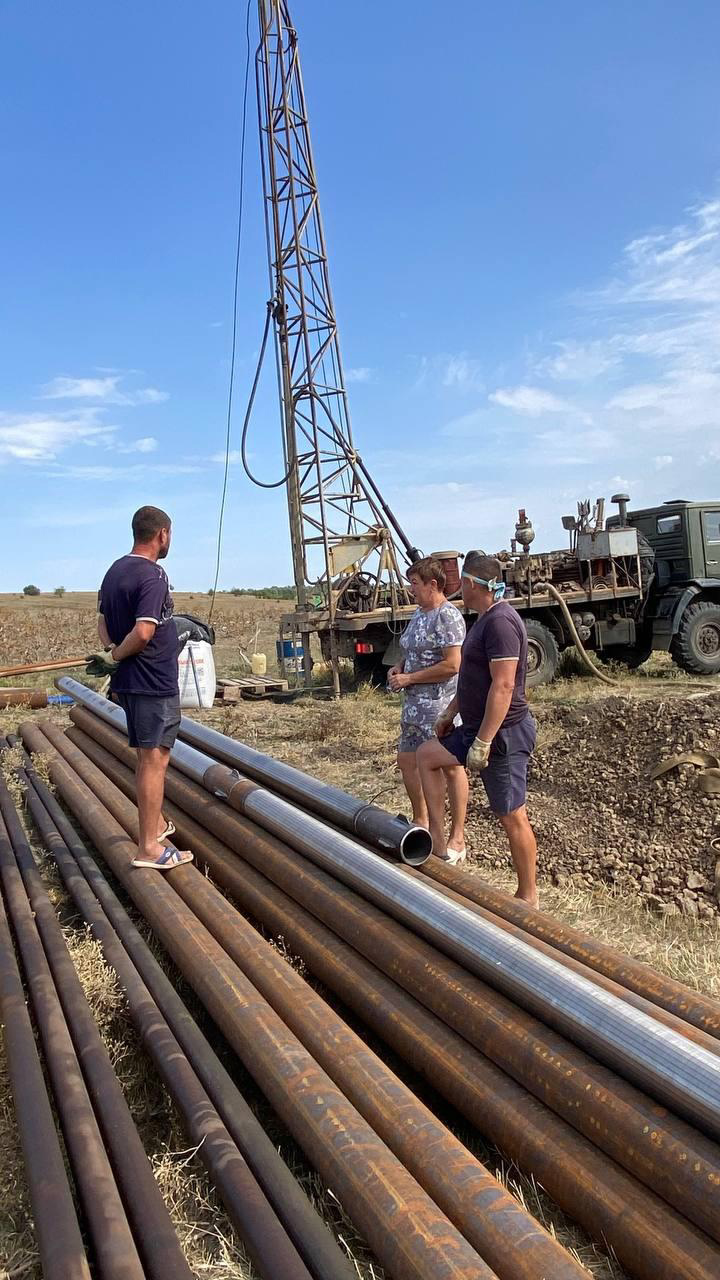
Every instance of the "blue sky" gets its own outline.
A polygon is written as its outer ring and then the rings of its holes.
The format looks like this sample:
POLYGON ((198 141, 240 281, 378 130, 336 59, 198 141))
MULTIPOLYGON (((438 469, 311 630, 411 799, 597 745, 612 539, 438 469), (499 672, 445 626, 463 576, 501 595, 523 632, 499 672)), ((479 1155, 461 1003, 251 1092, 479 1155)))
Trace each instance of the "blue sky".
MULTIPOLYGON (((717 65, 720 8, 706 0, 591 4, 414 0, 365 0, 363 6, 298 0, 294 3, 356 443, 414 541, 426 549, 506 546, 521 504, 537 524, 537 548, 565 545, 559 517, 577 501, 627 487, 638 505, 673 497, 718 498, 720 485, 720 131, 717 65)), ((231 296, 244 42, 243 3, 127 0, 122 6, 7 2, 0 8, 0 141, 4 196, 0 205, 0 488, 4 547, 0 588, 95 588, 108 563, 127 548, 129 516, 144 501, 167 507, 176 522, 170 573, 176 588, 206 589, 212 582, 229 362, 231 296)), ((284 498, 254 489, 232 464, 221 587, 291 581, 284 498)), ((251 102, 240 298, 235 448, 262 328, 267 287, 254 110, 251 102)), ((279 418, 269 366, 252 427, 253 466, 265 478, 280 475, 279 418)))

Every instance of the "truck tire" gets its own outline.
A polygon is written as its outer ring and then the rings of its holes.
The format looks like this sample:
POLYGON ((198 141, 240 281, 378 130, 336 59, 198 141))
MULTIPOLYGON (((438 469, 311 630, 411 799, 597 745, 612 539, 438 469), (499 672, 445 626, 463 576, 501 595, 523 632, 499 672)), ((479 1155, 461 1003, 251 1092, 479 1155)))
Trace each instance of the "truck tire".
POLYGON ((650 646, 636 647, 621 645, 615 645, 602 650, 594 650, 591 656, 598 659, 603 663, 619 662, 631 670, 636 670, 646 662, 651 655, 652 650, 650 646))
POLYGON ((389 668, 383 663, 383 653, 371 653, 367 654, 356 654, 353 660, 355 684, 368 683, 373 687, 384 687, 387 681, 387 675, 389 668))
POLYGON ((720 672, 720 604, 713 601, 700 600, 690 604, 683 613, 677 633, 672 642, 671 655, 676 664, 689 673, 701 675, 708 675, 720 672))
POLYGON ((525 623, 528 640, 528 651, 526 681, 526 688, 532 688, 552 681, 556 674, 560 656, 557 642, 551 630, 535 619, 530 618, 525 623))

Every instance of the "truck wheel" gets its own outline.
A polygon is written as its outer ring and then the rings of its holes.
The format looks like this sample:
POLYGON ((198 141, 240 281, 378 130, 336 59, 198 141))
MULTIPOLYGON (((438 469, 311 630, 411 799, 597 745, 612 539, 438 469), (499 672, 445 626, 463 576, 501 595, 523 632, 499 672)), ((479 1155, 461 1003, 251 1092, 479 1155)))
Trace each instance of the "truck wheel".
POLYGON ((646 662, 651 655, 652 649, 648 645, 638 648, 622 645, 615 645, 602 650, 594 650, 590 656, 599 659, 602 663, 619 662, 631 670, 636 670, 646 662))
POLYGON ((693 674, 708 675, 720 672, 720 604, 710 601, 697 601, 687 607, 681 619, 679 629, 671 644, 671 654, 674 661, 684 670, 693 674))
POLYGON ((528 619, 525 623, 528 639, 528 652, 526 674, 526 687, 531 688, 552 681, 556 674, 559 662, 559 650, 557 642, 550 629, 535 619, 528 619))
POLYGON ((382 687, 386 684, 388 668, 383 661, 383 653, 370 653, 368 654, 356 654, 353 660, 355 684, 368 683, 373 687, 382 687))

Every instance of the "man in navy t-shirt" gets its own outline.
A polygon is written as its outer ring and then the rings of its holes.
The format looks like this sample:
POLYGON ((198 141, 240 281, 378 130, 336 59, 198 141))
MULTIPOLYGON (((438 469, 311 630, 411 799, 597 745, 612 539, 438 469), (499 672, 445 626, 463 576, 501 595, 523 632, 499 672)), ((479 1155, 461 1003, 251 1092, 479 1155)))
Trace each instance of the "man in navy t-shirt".
POLYGON ((98 596, 98 634, 112 662, 117 664, 111 678, 111 691, 126 713, 129 744, 137 751, 136 788, 139 817, 138 853, 132 865, 165 871, 192 859, 192 855, 161 843, 174 833, 174 826, 162 817, 165 775, 180 723, 178 676, 178 636, 172 619, 173 603, 167 575, 157 562, 167 556, 171 539, 171 519, 163 510, 145 505, 134 514, 132 524, 134 542, 131 553, 114 562, 104 577, 98 596))
POLYGON ((464 859, 465 849, 449 849, 444 836, 446 775, 465 765, 468 771, 479 770, 491 807, 507 834, 518 881, 517 897, 537 907, 536 868, 537 843, 525 808, 528 761, 535 744, 535 722, 529 710, 525 693, 527 634, 518 612, 503 600, 505 589, 499 560, 471 550, 463 560, 462 594, 465 607, 478 615, 463 644, 457 694, 435 725, 437 737, 418 749, 418 763, 429 813, 434 853, 453 864, 464 859), (454 719, 459 714, 463 723, 455 728, 454 719))

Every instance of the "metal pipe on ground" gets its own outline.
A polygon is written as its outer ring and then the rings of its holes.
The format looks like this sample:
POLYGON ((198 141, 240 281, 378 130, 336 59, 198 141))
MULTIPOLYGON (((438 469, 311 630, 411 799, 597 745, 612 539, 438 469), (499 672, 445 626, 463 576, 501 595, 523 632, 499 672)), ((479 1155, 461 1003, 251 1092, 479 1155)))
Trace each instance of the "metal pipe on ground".
POLYGON ((552 946, 712 1036, 720 1038, 720 1002, 700 993, 581 931, 525 904, 485 882, 479 877, 435 859, 423 864, 422 872, 438 886, 443 885, 552 946))
POLYGON ((48 850, 56 859, 64 882, 88 924, 96 931, 96 915, 90 912, 87 900, 78 890, 77 873, 79 869, 188 1058, 228 1130, 313 1276, 318 1280, 355 1280, 355 1271, 316 1212, 195 1021, 49 789, 36 774, 27 756, 24 769, 31 785, 26 794, 27 803, 48 850), (72 865, 61 855, 64 849, 71 855, 72 865))
MULTIPOLYGON (((720 1003, 702 994, 543 912, 539 912, 457 867, 430 858, 422 863, 423 873, 438 884, 444 884, 490 911, 671 1013, 720 1039, 720 1003)), ((180 736, 213 757, 239 769, 242 773, 301 806, 339 825, 339 813, 363 802, 304 773, 187 717, 182 717, 180 736), (321 802, 329 798, 337 802, 326 807, 321 802), (311 804, 310 795, 318 799, 311 804)), ((346 826, 368 843, 387 852, 380 827, 371 829, 346 826)), ((370 807, 388 821, 399 837, 401 820, 384 811, 370 807)), ((80 683, 66 677, 56 681, 59 687, 74 687, 80 683)), ((97 709, 95 702, 85 704, 97 709)))
MULTIPOLYGON (((713 1238, 720 1239, 720 1153, 717 1146, 510 1002, 388 916, 265 833, 260 857, 248 837, 256 830, 246 820, 214 802, 208 793, 170 768, 166 781, 166 796, 254 866, 412 995, 550 1108, 713 1238)), ((85 717, 91 737, 74 728, 68 734, 108 776, 113 776, 113 755, 132 767, 134 755, 123 736, 92 716, 85 717)))
POLYGON ((19 874, 60 1001, 128 1217, 146 1272, 157 1280, 192 1280, 192 1274, 180 1247, 180 1243, 141 1140, 66 945, 58 918, 39 873, 6 783, 0 774, 0 809, 14 853, 15 867, 3 863, 1 875, 7 888, 19 874))
MULTIPOLYGON (((130 865, 135 846, 95 794, 77 776, 35 724, 27 722, 20 727, 26 748, 43 753, 59 792, 148 921, 260 1087, 308 1156, 352 1214, 353 1220, 394 1280, 491 1280, 493 1273, 316 1063, 196 917, 168 881, 200 875, 189 864, 170 871, 164 879, 154 871, 133 870, 130 865)), ((113 787, 105 778, 104 793, 113 787)))
MULTIPOLYGON (((308 811, 313 812, 386 852, 396 854, 400 860, 411 865, 421 865, 432 852, 432 841, 428 831, 361 800, 334 786, 322 782, 305 773, 186 717, 181 718, 180 737, 258 781, 268 785, 275 791, 308 811)), ((71 677, 60 677, 55 682, 57 686, 102 716, 108 701, 71 677)))
MULTIPOLYGON (((364 1022, 522 1169, 535 1178, 564 1210, 617 1256, 621 1264, 636 1280, 704 1280, 720 1268, 720 1251, 714 1243, 525 1091, 319 921, 172 803, 166 806, 180 837, 209 868, 213 881, 223 886, 247 913, 284 940, 288 947, 305 961, 312 973, 362 1018, 364 1022)), ((271 856, 279 842, 244 820, 244 849, 251 847, 260 866, 271 856)), ((100 748, 108 775, 127 795, 134 796, 134 773, 100 748)), ((76 730, 70 731, 76 740, 86 738, 76 730)))
POLYGON ((23 1154, 35 1235, 44 1280, 90 1280, 90 1273, 30 1019, 3 902, 0 896, 0 1022, 11 1090, 23 1154))
POLYGON ((88 661, 87 655, 51 661, 10 666, 0 668, 0 678, 7 678, 17 675, 31 674, 37 672, 51 671, 74 668, 85 667, 88 661))
POLYGON ((40 709, 48 706, 48 698, 47 691, 30 689, 10 689, 0 688, 0 709, 5 709, 11 706, 23 706, 30 709, 40 709))
POLYGON ((25 797, 34 819, 53 855, 67 889, 101 944, 106 961, 114 970, 126 994, 130 1015, 140 1034, 141 1040, 180 1111, 190 1138, 220 1193, 229 1215, 260 1274, 270 1280, 310 1280, 310 1274, 282 1227, 197 1078, 191 1065, 164 1019, 69 851, 61 840, 29 782, 25 797))
POLYGON ((61 1006, 17 867, 7 828, 0 816, 0 872, 8 915, 11 920, 23 966, 55 1101, 75 1181, 79 1191, 99 1273, 103 1280, 146 1280, 126 1216, 61 1006))
MULTIPOLYGON (((584 1270, 519 1204, 361 1040, 200 873, 176 879, 177 891, 283 1020, 455 1226, 503 1280, 552 1275, 554 1280, 580 1280, 584 1270)), ((118 792, 114 815, 137 840, 137 810, 118 792)), ((107 779, 70 747, 68 758, 93 789, 107 779)), ((60 752, 68 751, 69 744, 57 727, 46 726, 47 735, 60 752)))
MULTIPOLYGON (((710 1135, 720 1139, 720 1061, 717 1056, 607 992, 561 963, 434 891, 430 885, 407 878, 402 869, 374 856, 355 842, 253 783, 239 780, 233 772, 182 742, 174 746, 170 759, 178 769, 276 835, 465 966, 472 973, 487 980, 512 999, 710 1135)), ((107 703, 102 716, 121 730, 126 722, 123 712, 107 703)), ((70 715, 78 724, 83 713, 74 707, 70 715)))
MULTIPOLYGON (((443 883, 434 882, 434 891, 461 905, 514 937, 525 939, 528 944, 543 954, 555 957, 570 970, 588 978, 604 990, 640 1010, 720 1059, 720 1042, 690 1023, 630 990, 572 957, 561 952, 542 940, 524 931, 518 926, 486 909, 443 883)), ((422 877, 421 869, 406 867, 406 872, 412 876, 422 877)))

